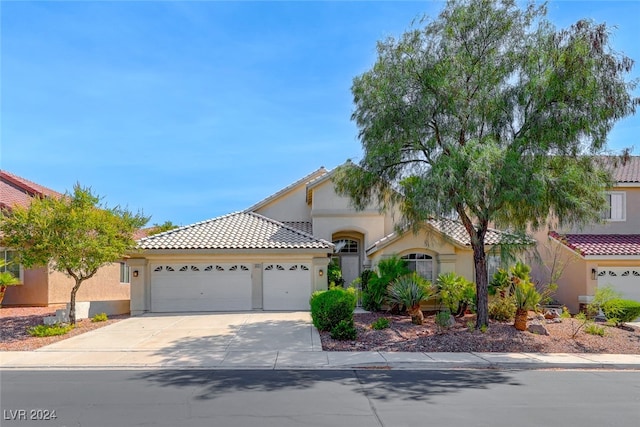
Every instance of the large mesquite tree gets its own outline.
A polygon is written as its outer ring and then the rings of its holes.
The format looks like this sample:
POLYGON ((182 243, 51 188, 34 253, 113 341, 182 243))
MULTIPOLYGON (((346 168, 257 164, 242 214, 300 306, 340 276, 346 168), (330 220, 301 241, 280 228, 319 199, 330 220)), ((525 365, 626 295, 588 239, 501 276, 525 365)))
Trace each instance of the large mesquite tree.
POLYGON ((75 307, 76 295, 82 283, 95 275, 101 266, 120 260, 129 250, 135 248, 134 231, 147 224, 148 218, 117 207, 109 209, 100 205, 100 199, 91 193, 90 189, 76 185, 72 193, 59 198, 34 198, 29 207, 16 206, 9 212, 3 213, 0 224, 2 235, 2 245, 16 251, 18 261, 26 267, 46 266, 70 276, 75 282, 70 295, 70 309, 69 316, 71 324, 76 324, 75 307))
POLYGON ((478 302, 477 328, 488 323, 487 271, 484 238, 490 223, 522 232, 545 225, 548 217, 556 218, 560 224, 579 224, 598 220, 604 204, 604 191, 612 181, 600 154, 605 153, 607 135, 617 120, 634 113, 640 100, 631 94, 637 82, 626 80, 634 61, 611 49, 608 26, 584 20, 559 31, 545 18, 546 9, 532 4, 522 10, 512 1, 448 1, 438 18, 403 34, 399 39, 390 38, 378 43, 378 58, 372 69, 354 79, 352 89, 355 105, 354 117, 365 154, 359 164, 348 163, 340 168, 334 179, 338 191, 349 196, 356 208, 364 208, 368 203, 397 204, 408 223, 418 224, 431 217, 456 215, 468 233, 473 251, 478 302))

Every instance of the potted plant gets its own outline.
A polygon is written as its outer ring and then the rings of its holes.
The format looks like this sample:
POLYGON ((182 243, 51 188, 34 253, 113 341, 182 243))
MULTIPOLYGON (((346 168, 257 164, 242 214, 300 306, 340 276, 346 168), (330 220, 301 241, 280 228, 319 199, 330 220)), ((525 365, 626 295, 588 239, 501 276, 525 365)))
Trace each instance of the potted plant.
MULTIPOLYGON (((1 306, 4 296, 7 287, 21 284, 20 280, 14 276, 11 272, 7 271, 0 271, 0 306, 1 306)), ((3 270, 6 264, 4 260, 0 260, 0 270, 3 270)))
POLYGON ((516 311, 514 325, 515 329, 522 331, 526 330, 527 322, 528 310, 534 310, 541 300, 541 296, 540 294, 532 283, 528 281, 521 281, 515 284, 513 294, 516 305, 516 311))

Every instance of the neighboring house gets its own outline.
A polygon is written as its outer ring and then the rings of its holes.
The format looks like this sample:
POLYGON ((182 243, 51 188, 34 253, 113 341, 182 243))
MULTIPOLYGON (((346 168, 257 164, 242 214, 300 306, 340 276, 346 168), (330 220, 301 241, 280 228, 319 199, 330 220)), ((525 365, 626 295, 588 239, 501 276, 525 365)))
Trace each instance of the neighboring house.
MULTIPOLYGON (((25 269, 13 262, 6 268, 22 281, 22 285, 7 287, 2 306, 50 306, 63 305, 69 302, 70 293, 74 283, 73 279, 57 271, 53 271, 46 267, 29 269, 25 269)), ((129 270, 125 262, 109 264, 100 269, 96 275, 82 284, 77 294, 77 302, 91 302, 90 312, 100 310, 112 315, 129 312, 130 287, 129 270)), ((54 197, 64 197, 60 193, 6 171, 0 171, 0 208, 6 212, 19 205, 25 207, 29 206, 33 198, 54 197)), ((9 248, 0 248, 0 254, 5 260, 10 261, 14 258, 14 252, 9 248)))
MULTIPOLYGON (((333 173, 321 168, 245 210, 144 238, 139 240, 140 251, 131 253, 128 262, 132 272, 131 295, 131 313, 185 311, 280 310, 309 310, 309 297, 313 291, 327 289, 327 265, 333 257, 339 263, 347 284, 359 276, 363 269, 374 267, 379 260, 395 254, 407 260, 411 269, 433 281, 439 273, 454 271, 470 280, 474 278, 473 254, 466 231, 460 223, 452 220, 428 221, 420 234, 395 232, 398 215, 381 213, 376 205, 359 212, 353 209, 348 198, 337 195, 331 178, 333 173)), ((491 229, 487 234, 488 252, 505 234, 491 229)))
MULTIPOLYGON (((576 229, 544 231, 536 236, 540 246, 549 245, 553 250, 546 251, 547 265, 550 261, 549 253, 557 254, 557 259, 569 260, 567 266, 558 282, 557 300, 568 307, 570 311, 577 312, 581 305, 589 302, 598 287, 611 286, 626 298, 640 301, 640 156, 632 156, 625 163, 619 162, 613 164, 613 175, 616 185, 607 193, 608 207, 603 213, 604 223, 576 229)), ((541 274, 539 270, 533 274, 541 274)))

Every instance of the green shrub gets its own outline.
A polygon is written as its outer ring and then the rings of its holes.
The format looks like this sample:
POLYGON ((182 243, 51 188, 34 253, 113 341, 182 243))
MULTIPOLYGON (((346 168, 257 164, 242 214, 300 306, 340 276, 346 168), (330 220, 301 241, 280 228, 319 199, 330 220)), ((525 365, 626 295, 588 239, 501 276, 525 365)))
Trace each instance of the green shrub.
POLYGON ((331 338, 338 340, 355 340, 357 336, 357 331, 354 324, 353 319, 349 320, 341 320, 331 331, 331 338))
POLYGON ((108 317, 106 313, 100 313, 93 316, 94 317, 90 320, 93 322, 103 322, 108 320, 108 317))
POLYGON ((330 287, 342 287, 344 284, 344 278, 343 280, 341 269, 339 265, 336 260, 331 260, 328 266, 327 271, 327 276, 328 282, 330 287))
POLYGON ((638 317, 640 317, 640 302, 622 299, 610 299, 604 303, 601 307, 604 314, 607 319, 613 322, 617 325, 632 321, 638 317))
POLYGON ((565 305, 562 309, 562 313, 560 314, 560 318, 565 319, 571 319, 571 314, 566 306, 565 305))
POLYGON ((38 337, 45 337, 63 335, 67 333, 73 329, 72 325, 55 324, 53 325, 46 325, 42 324, 44 325, 39 325, 28 328, 27 331, 31 336, 38 337))
POLYGON ((336 288, 330 289, 331 290, 314 292, 310 300, 311 312, 313 323, 316 328, 321 331, 330 331, 339 323, 344 320, 349 321, 353 321, 353 312, 355 308, 357 299, 356 298, 355 290, 351 289, 336 288))
POLYGON ((516 305, 513 297, 496 297, 489 302, 488 307, 489 317, 494 320, 499 321, 505 322, 510 320, 514 318, 516 310, 516 305))
POLYGON ((451 272, 447 273, 441 273, 438 277, 436 283, 439 297, 442 303, 452 313, 459 315, 463 314, 467 307, 472 304, 475 298, 475 288, 474 284, 463 277, 451 272))
POLYGON ((389 319, 382 317, 383 318, 379 318, 371 324, 371 328, 375 330, 380 330, 384 329, 389 328, 390 324, 390 323, 389 319))
POLYGON ((584 328, 584 332, 588 334, 600 336, 605 336, 605 328, 596 324, 592 322, 589 322, 584 328))
POLYGON ((396 256, 393 256, 380 261, 377 266, 378 273, 370 273, 367 282, 366 287, 363 283, 362 304, 365 309, 371 311, 379 311, 387 296, 387 290, 390 284, 400 277, 411 273, 407 266, 406 261, 396 256))
POLYGON ((449 325, 451 315, 449 311, 441 311, 436 314, 435 321, 436 325, 440 328, 445 328, 445 329, 449 328, 450 324, 449 325))

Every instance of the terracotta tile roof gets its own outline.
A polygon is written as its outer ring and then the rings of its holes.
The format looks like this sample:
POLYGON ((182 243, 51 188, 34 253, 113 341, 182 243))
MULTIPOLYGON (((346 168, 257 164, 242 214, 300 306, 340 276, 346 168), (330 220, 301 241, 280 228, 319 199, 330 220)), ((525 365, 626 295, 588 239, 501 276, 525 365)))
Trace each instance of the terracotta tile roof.
POLYGON ((631 156, 624 164, 620 163, 617 163, 613 171, 613 176, 615 180, 619 183, 640 183, 640 156, 631 156))
POLYGON ((257 210, 264 206, 273 200, 293 189, 301 184, 305 184, 313 180, 326 174, 327 170, 322 166, 320 168, 293 183, 271 195, 267 197, 259 202, 244 210, 244 212, 252 212, 257 210))
MULTIPOLYGON (((431 219, 426 222, 428 225, 459 246, 467 247, 471 247, 470 239, 466 230, 461 222, 455 220, 445 219, 431 219)), ((505 244, 530 245, 535 244, 535 240, 510 233, 494 229, 488 229, 485 238, 485 244, 489 246, 505 244)), ((367 250, 367 252, 372 250, 381 248, 387 245, 401 237, 398 233, 394 232, 373 243, 367 250)))
POLYGON ((331 253, 334 246, 330 243, 282 223, 252 212, 237 212, 147 237, 139 240, 138 244, 141 249, 283 249, 324 249, 331 253))
POLYGON ((561 234, 552 231, 548 235, 583 256, 640 256, 640 234, 561 234))
POLYGON ((0 205, 4 207, 10 208, 17 205, 25 207, 29 206, 33 197, 62 197, 63 194, 3 170, 0 173, 0 205))

